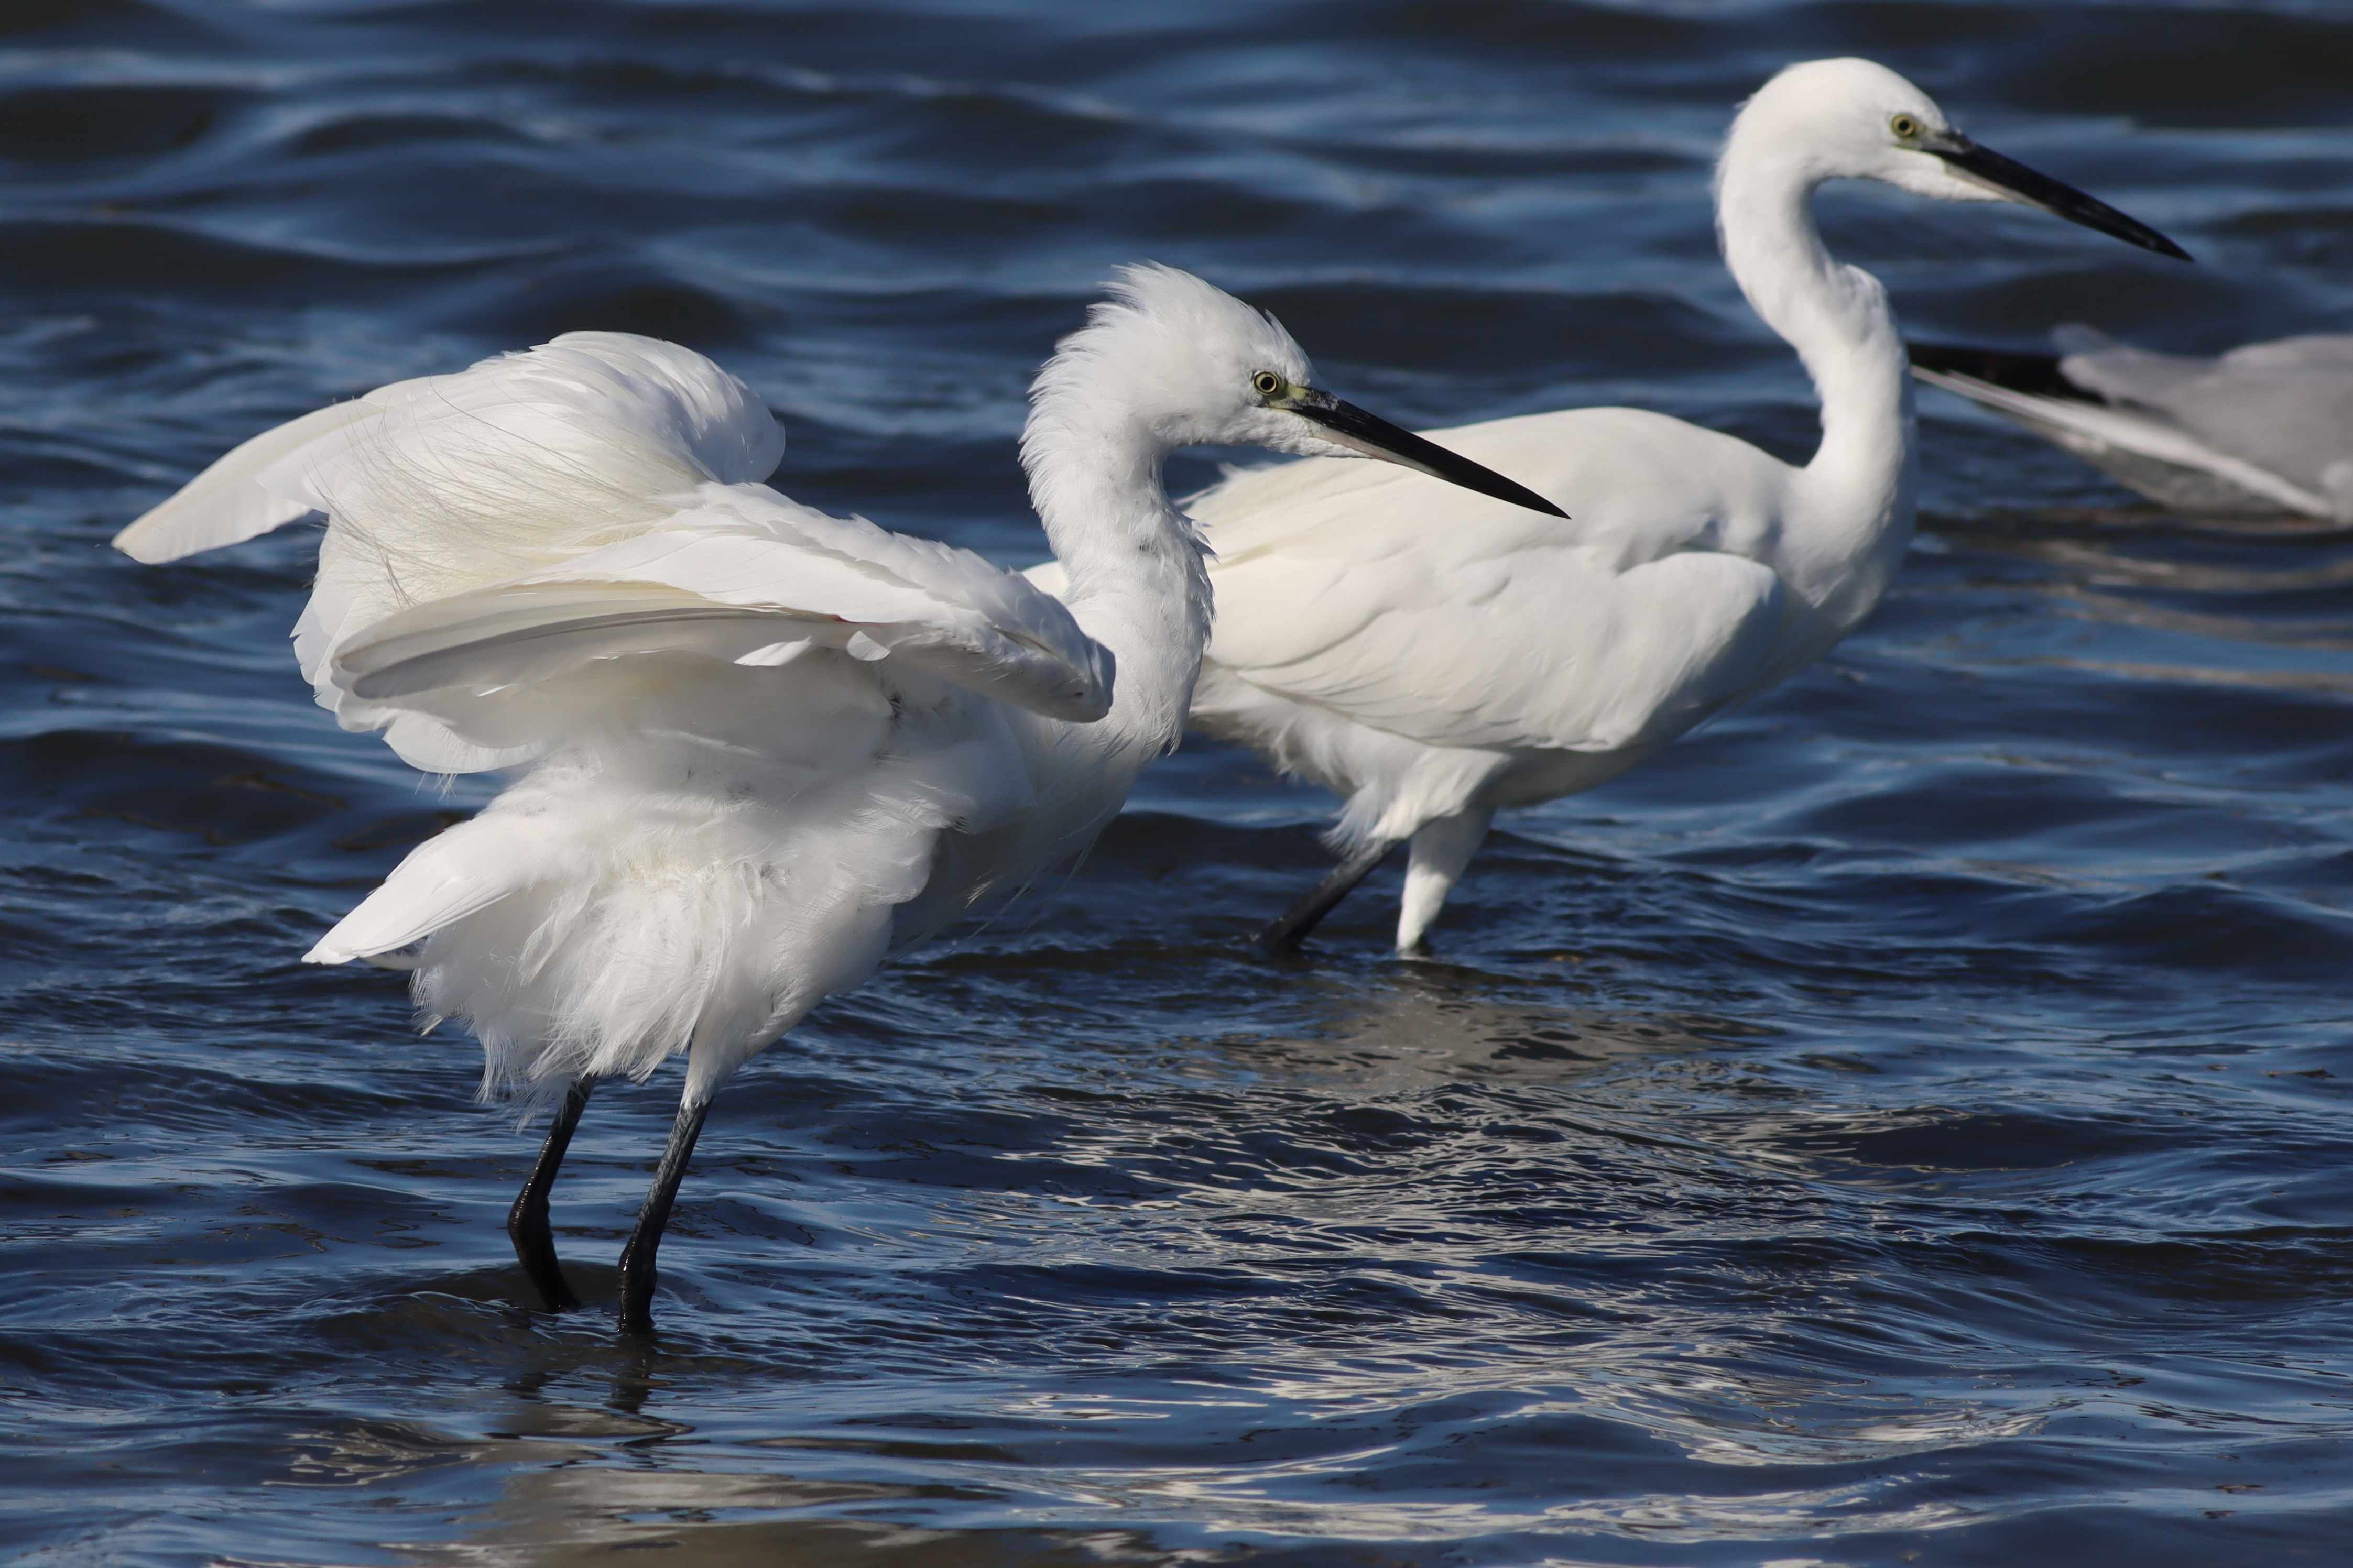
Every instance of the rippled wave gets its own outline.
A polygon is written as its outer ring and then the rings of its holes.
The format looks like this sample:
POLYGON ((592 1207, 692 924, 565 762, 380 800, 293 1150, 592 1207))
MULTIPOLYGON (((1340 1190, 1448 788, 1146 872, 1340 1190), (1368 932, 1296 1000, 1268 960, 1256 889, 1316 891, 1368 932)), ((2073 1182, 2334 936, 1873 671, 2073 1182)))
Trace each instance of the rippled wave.
MULTIPOLYGON (((0 1058, 5 1064, 0 1539, 25 1563, 584 1563, 659 1546, 677 1563, 1831 1563, 2319 1562, 2344 1549, 2353 1406, 2345 977, 2353 956, 2353 535, 2168 519, 2032 439, 1933 394, 1923 405, 1927 529, 1881 615, 1822 666, 1609 787, 1509 819, 1449 909, 1433 963, 1385 957, 1378 904, 1343 910, 1306 965, 1258 963, 1240 939, 1319 869, 1324 800, 1205 744, 1158 768, 1081 876, 828 1007, 730 1089, 672 1228, 659 1345, 532 1312, 501 1225, 532 1145, 474 1093, 473 1047, 411 1032, 398 976, 304 969, 297 956, 405 851, 481 803, 479 781, 441 793, 311 707, 284 649, 315 537, 301 530, 164 569, 107 552, 111 531, 246 434, 328 400, 580 327, 657 332, 718 354, 784 417, 792 494, 1023 562, 1042 552, 1011 454, 1027 374, 1116 262, 1148 255, 1198 269, 1281 312, 1338 387, 1425 425, 1624 399, 1804 452, 1813 417, 1794 359, 1747 314, 1713 254, 1706 178, 1729 106, 1786 59, 1866 52, 1915 75, 1978 135, 2174 233, 2202 265, 2147 261, 2036 215, 1830 195, 1831 243, 1882 273, 1919 335, 2029 348, 2067 319, 2168 349, 2353 328, 2353 186, 2344 131, 2353 24, 2322 4, 1781 4, 928 0, 862 5, 615 0, 23 0, 0 9, 0 1058)), ((575 1279, 600 1295, 669 1118, 661 1084, 598 1099, 556 1198, 575 1279)))

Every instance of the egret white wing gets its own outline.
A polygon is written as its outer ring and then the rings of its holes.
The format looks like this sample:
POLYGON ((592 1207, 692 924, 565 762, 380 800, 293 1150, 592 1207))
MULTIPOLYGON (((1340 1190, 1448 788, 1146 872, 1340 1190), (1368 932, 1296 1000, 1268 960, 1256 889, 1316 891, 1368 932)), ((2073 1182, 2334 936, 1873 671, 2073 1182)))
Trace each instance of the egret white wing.
POLYGON ((2079 325, 2053 332, 2066 353, 2059 366, 2067 379, 2116 403, 2151 410, 2208 447, 2309 491, 2329 492, 2339 511, 2346 510, 2353 456, 2353 339, 2344 335, 2310 336, 2242 346, 2216 359, 2156 353, 2132 347, 2079 325))
POLYGON ((2109 449, 2211 475, 2290 511, 2320 518, 2337 515, 2332 500, 2253 464, 2218 450, 2158 412, 2019 392, 1968 375, 1915 366, 1913 373, 1917 379, 2031 424, 2063 445, 2094 459, 2109 449))
POLYGON ((1218 556, 1212 571, 1218 614, 1207 661, 1258 687, 1430 746, 1609 750, 1672 736, 1741 694, 1775 667, 1787 594, 1776 573, 1732 547, 1754 542, 1780 500, 1781 475, 1750 447, 1639 410, 1599 408, 1518 417, 1430 434, 1442 444, 1530 485, 1573 514, 1565 520, 1449 490, 1398 469, 1322 459, 1239 475, 1193 503, 1218 556), (1699 442, 1719 448, 1713 468, 1692 460, 1699 442))
MULTIPOLYGON (((757 656, 797 636, 781 623, 801 618, 822 624, 823 616, 797 617, 792 611, 721 605, 687 591, 640 582, 568 582, 479 590, 404 611, 376 625, 336 658, 334 679, 354 695, 374 703, 461 686, 490 689, 526 685, 559 677, 588 662, 635 653, 682 651, 733 661, 782 663, 781 657, 760 661, 757 656)), ((803 646, 814 646, 815 625, 797 637, 803 646)))
POLYGON ((242 443, 115 537, 115 545, 142 562, 163 562, 254 537, 316 510, 361 530, 391 557, 446 554, 458 572, 480 556, 495 577, 513 569, 515 552, 661 515, 665 508, 645 509, 645 498, 684 490, 702 481, 734 482, 764 479, 782 458, 782 436, 765 408, 742 382, 691 350, 630 333, 572 332, 532 350, 486 360, 459 374, 399 381, 287 423, 242 443))
POLYGON ((161 563, 257 537, 316 510, 309 500, 273 494, 259 482, 259 476, 289 457, 357 422, 381 417, 387 410, 377 399, 406 384, 395 384, 364 398, 321 408, 248 439, 214 462, 167 500, 122 529, 112 540, 114 546, 143 563, 161 563))
POLYGON ((1058 720, 1088 723, 1109 710, 1112 676, 1108 653, 1082 633, 1060 602, 968 552, 892 534, 863 520, 829 518, 758 486, 706 484, 690 506, 650 531, 543 570, 401 610, 356 632, 332 657, 332 681, 361 702, 398 704, 403 698, 459 685, 480 690, 544 681, 596 660, 637 652, 682 651, 749 663, 777 662, 795 642, 836 648, 868 661, 889 660, 1058 720))
POLYGON ((1608 751, 1661 742, 1694 725, 1765 678, 1775 663, 1786 595, 1770 569, 1735 555, 1687 551, 1614 572, 1580 549, 1526 552, 1443 573, 1409 555, 1375 570, 1270 555, 1215 578, 1221 611, 1208 658, 1254 686, 1431 746, 1608 751), (1300 636, 1264 636, 1286 607, 1311 605, 1339 634, 1311 648, 1300 636), (1541 643, 1506 635, 1511 627, 1540 624, 1551 628, 1541 643))

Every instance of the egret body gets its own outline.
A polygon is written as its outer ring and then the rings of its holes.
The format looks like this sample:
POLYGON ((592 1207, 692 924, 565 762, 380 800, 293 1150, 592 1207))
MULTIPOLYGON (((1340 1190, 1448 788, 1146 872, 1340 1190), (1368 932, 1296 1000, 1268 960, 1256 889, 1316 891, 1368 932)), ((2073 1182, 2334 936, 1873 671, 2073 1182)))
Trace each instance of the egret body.
POLYGON ((901 946, 1076 854, 1118 809, 1136 772, 1179 735, 1210 616, 1200 540, 1161 488, 1162 459, 1187 443, 1250 443, 1293 454, 1373 455, 1535 502, 1506 481, 1311 387, 1306 357, 1276 323, 1182 271, 1134 267, 1039 374, 1022 449, 1040 521, 1069 576, 1060 599, 969 552, 809 510, 760 483, 782 457, 777 426, 745 384, 687 349, 627 334, 582 332, 451 375, 397 384, 295 421, 241 446, 116 540, 139 560, 164 561, 259 533, 313 510, 329 517, 315 589, 294 641, 321 703, 430 773, 509 769, 511 782, 482 813, 417 847, 307 955, 330 964, 364 958, 411 969, 421 1014, 470 1025, 486 1052, 486 1089, 557 1106, 548 1139, 509 1223, 520 1259, 552 1309, 574 1305, 547 1225, 548 1194, 595 1081, 688 1058, 680 1114, 620 1268, 622 1326, 649 1329, 657 1245, 715 1089, 742 1064, 901 946))
POLYGON ((1624 773, 1691 728, 1779 682, 1856 627, 1880 600, 1905 551, 1914 521, 1913 403, 1904 345, 1881 283, 1826 252, 1811 211, 1814 189, 1831 178, 1870 178, 1939 200, 2024 202, 2169 256, 2183 253, 2147 226, 1971 142, 1918 88, 1871 61, 1838 58, 1788 67, 1744 106, 1726 136, 1715 184, 1722 252, 1751 307, 1798 352, 1820 396, 1822 437, 1811 461, 1795 468, 1733 437, 1639 408, 1601 407, 1534 415, 1430 433, 1435 440, 1530 483, 1575 521, 1441 490, 1416 478, 1313 460, 1239 474, 1192 505, 1212 547, 1217 616, 1190 721, 1342 795, 1345 805, 1330 838, 1344 865, 1261 939, 1289 948, 1400 840, 1411 843, 1396 943, 1415 951, 1500 809, 1581 792, 1624 773))
POLYGON ((2324 333, 2249 344, 2213 357, 2158 353, 2119 342, 2085 326, 2058 328, 2059 356, 1922 344, 1911 348, 1915 376, 2011 417, 2147 496, 2179 510, 2223 515, 2300 517, 2334 523, 2353 522, 2353 335, 2324 333))

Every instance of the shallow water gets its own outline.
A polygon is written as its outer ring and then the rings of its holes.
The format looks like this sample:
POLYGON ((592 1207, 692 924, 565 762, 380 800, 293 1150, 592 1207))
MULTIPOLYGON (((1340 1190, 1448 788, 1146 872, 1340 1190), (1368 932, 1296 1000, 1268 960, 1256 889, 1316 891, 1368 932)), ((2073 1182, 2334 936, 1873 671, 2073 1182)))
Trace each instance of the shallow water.
MULTIPOLYGON (((1187 745, 1066 888, 839 1001, 742 1075, 716 1111, 666 1249, 659 1343, 531 1311, 500 1223, 533 1145, 473 1094, 472 1046, 410 1034, 399 979, 295 961, 412 844, 485 798, 479 781, 440 795, 311 707, 284 650, 315 536, 304 529, 164 569, 111 553, 110 533, 236 439, 325 401, 581 326, 656 331, 718 354, 780 411, 792 494, 1025 562, 1041 552, 1010 453, 1026 375, 1116 261, 1157 256, 1276 308, 1345 395, 1426 426, 1595 401, 1637 401, 1801 453, 1813 427, 1801 374, 1743 307, 1713 255, 1705 179, 1729 106, 1785 59, 1865 52, 1915 75, 1979 136, 2172 232, 2202 263, 2180 268, 2033 213, 1831 195, 1832 243, 1885 277, 1915 334, 2023 347, 2073 318, 2164 348, 2353 328, 2353 24, 2322 5, 1353 3, 432 4, 19 0, 0 8, 0 655, 5 1160, 0 1540, 24 1563, 592 1563, 657 1547, 666 1563, 2227 1564, 2338 1561, 2353 1526, 2348 962, 2353 962, 2353 536, 2204 528, 2160 516, 2055 451, 1934 393, 1924 398, 1926 531, 1887 605, 1830 660, 1612 786, 1509 820, 1447 912, 1432 963, 1384 954, 1394 876, 1343 910, 1302 966, 1253 962, 1241 939, 1320 871, 1323 800, 1216 746, 1187 745)), ((603 1296, 675 1098, 670 1079, 598 1097, 556 1199, 575 1275, 603 1296)))

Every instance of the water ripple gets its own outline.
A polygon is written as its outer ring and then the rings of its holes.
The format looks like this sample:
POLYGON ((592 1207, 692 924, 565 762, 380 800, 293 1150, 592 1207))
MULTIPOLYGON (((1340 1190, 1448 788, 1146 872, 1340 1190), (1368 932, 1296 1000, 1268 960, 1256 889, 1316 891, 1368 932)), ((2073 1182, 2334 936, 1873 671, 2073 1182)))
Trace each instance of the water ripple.
MULTIPOLYGON (((1985 139, 2179 232, 2203 266, 2147 264, 2043 218, 1829 193, 1831 243, 1884 275, 1916 332, 2031 348, 2064 319, 2179 350, 2353 324, 2341 98, 2353 29, 2321 4, 1502 0, 1091 5, 30 0, 0 11, 0 1379, 12 1410, 0 1537, 26 1562, 582 1563, 630 1548, 700 1562, 1803 1564, 2290 1562, 2337 1551, 2348 1512, 2348 1094, 2353 556, 2340 530, 2217 526, 2158 515, 2059 452, 1931 394, 1923 399, 1925 533, 1881 615, 1828 662, 1609 787, 1506 821, 1449 911, 1435 961, 1384 957, 1376 898, 1341 913, 1309 966, 1261 965, 1242 939, 1321 868, 1322 798, 1198 743, 1155 771, 1081 876, 835 1003, 744 1075, 718 1110, 667 1247, 660 1345, 533 1312, 501 1226, 533 1143, 474 1095, 472 1047, 411 1032, 398 976, 305 969, 298 954, 410 847, 480 805, 480 780, 442 792, 318 713, 285 656, 316 535, 302 529, 165 569, 111 555, 110 534, 235 440, 321 403, 577 327, 649 331, 721 353, 785 418, 788 490, 1021 563, 1043 552, 1010 450, 1028 374, 1114 262, 1157 255, 1274 307, 1340 386, 1428 425, 1612 400, 1693 416, 1793 456, 1814 436, 1803 374, 1721 274, 1704 202, 1727 108, 1787 58, 1862 51, 1915 74, 1985 139)), ((598 1097, 555 1205, 576 1282, 600 1300, 668 1118, 662 1084, 598 1097)))

